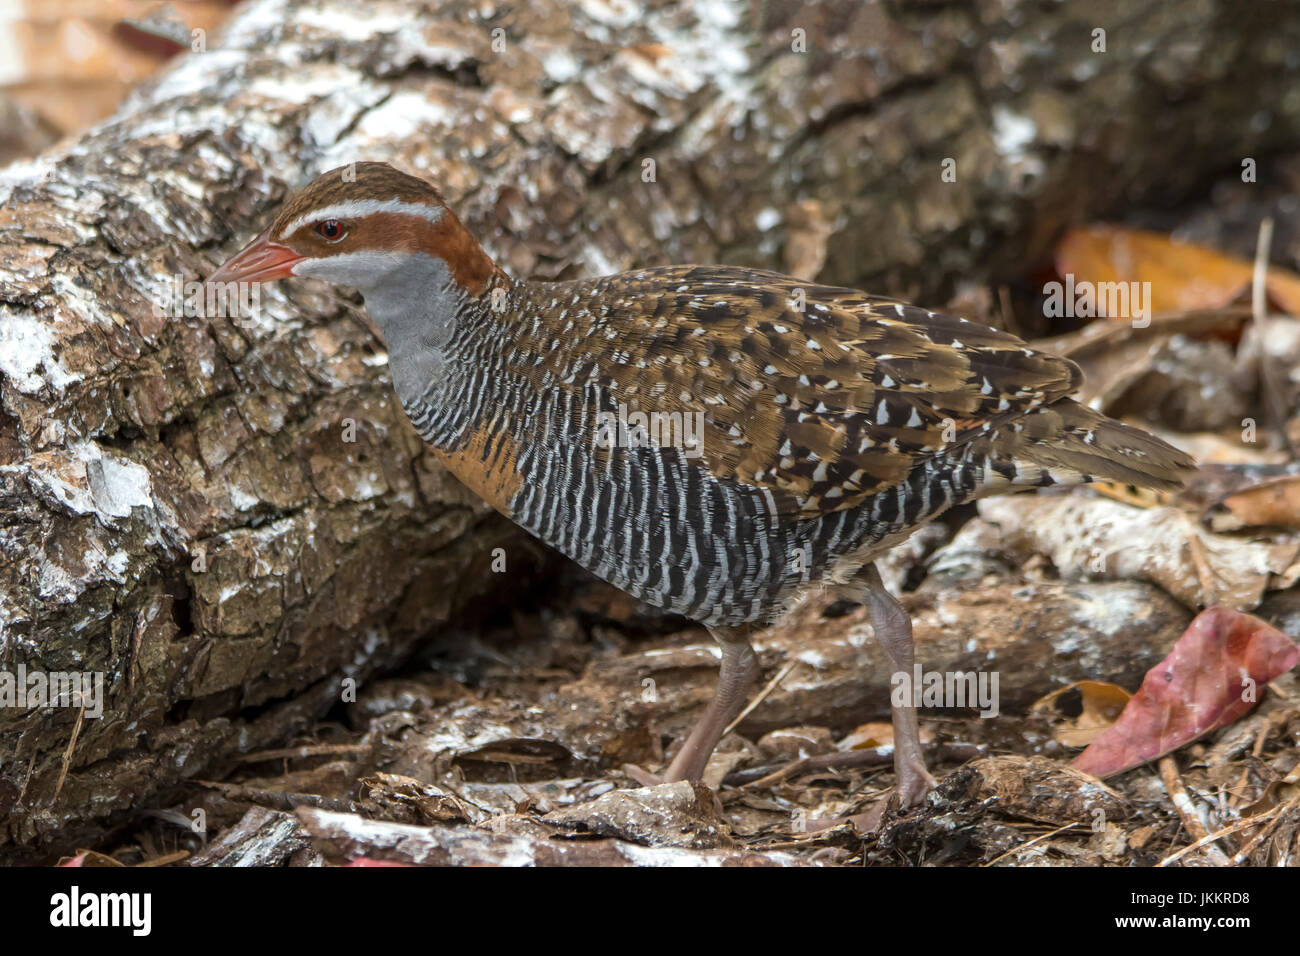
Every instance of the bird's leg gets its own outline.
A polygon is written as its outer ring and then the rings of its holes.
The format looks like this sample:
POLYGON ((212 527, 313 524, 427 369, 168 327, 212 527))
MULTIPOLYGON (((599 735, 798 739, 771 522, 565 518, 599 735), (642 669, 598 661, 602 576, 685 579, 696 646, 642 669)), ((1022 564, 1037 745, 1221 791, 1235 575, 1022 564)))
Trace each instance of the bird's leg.
MULTIPOLYGON (((855 580, 865 584, 865 594, 860 597, 867 610, 876 639, 890 660, 893 674, 906 673, 909 687, 913 678, 914 650, 911 619, 907 611, 886 589, 874 564, 867 564, 855 580)), ((894 759, 898 793, 901 805, 907 807, 919 804, 936 782, 927 770, 921 745, 916 710, 910 694, 902 705, 895 705, 891 694, 891 714, 894 733, 894 759)))
POLYGON ((683 780, 698 781, 727 726, 743 708, 747 691, 759 672, 757 658, 749 642, 749 626, 744 625, 734 628, 711 628, 710 632, 720 645, 722 652, 720 672, 713 700, 694 727, 665 772, 664 779, 668 782, 683 780))

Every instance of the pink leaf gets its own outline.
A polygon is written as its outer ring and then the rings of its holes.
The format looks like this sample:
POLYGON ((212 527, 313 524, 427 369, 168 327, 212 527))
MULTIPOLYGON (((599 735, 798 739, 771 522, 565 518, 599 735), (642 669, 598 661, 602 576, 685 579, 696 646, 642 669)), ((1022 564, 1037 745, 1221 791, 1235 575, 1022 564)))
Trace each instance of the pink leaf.
POLYGON ((409 867, 414 865, 404 862, 382 860, 364 857, 358 857, 343 865, 346 867, 409 867))
POLYGON ((1151 669, 1116 721, 1074 760, 1073 767, 1098 777, 1111 776, 1155 759, 1240 718, 1253 707, 1262 686, 1296 665, 1300 649, 1290 638, 1258 618, 1223 607, 1214 607, 1199 613, 1163 661, 1151 669))

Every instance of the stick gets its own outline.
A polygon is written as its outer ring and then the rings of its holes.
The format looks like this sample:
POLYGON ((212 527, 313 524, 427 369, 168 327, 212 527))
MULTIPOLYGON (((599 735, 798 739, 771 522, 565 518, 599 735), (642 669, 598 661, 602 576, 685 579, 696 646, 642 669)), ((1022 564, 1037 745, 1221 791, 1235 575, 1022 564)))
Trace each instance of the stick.
POLYGON ((84 717, 84 699, 79 709, 70 740, 64 754, 60 774, 51 801, 51 805, 57 800, 66 779, 73 753, 82 725, 84 717))
POLYGON ((1261 823, 1278 813, 1285 804, 1281 804, 1264 813, 1242 820, 1237 821, 1213 834, 1208 834, 1190 845, 1179 850, 1163 859, 1156 865, 1158 868, 1168 866, 1182 857, 1225 836, 1261 823))
POLYGON ((724 730, 723 736, 731 732, 765 699, 769 696, 792 670, 801 662, 796 658, 783 668, 724 730))
POLYGON ((1020 852, 1035 844, 1047 839, 1055 835, 1078 825, 1077 821, 1067 824, 1045 834, 1039 836, 1005 852, 987 863, 983 866, 989 867, 1006 857, 1020 852))
POLYGON ((1252 281, 1252 327, 1259 351, 1258 355, 1260 379, 1265 402, 1269 413, 1270 424, 1279 436, 1281 447, 1287 450, 1291 458, 1296 458, 1296 450, 1287 430, 1287 417, 1282 402, 1284 384, 1279 378, 1275 367, 1267 348, 1267 277, 1268 261, 1273 232, 1273 220, 1269 216, 1260 222, 1252 281))
MULTIPOLYGON (((1191 848, 1213 843, 1217 837, 1210 839, 1193 803, 1182 782, 1172 755, 1167 755, 1159 761, 1159 769, 1162 780, 1173 805, 1187 830, 1195 842, 1191 848)), ((1206 855, 1215 866, 1228 866, 1228 858, 1218 847, 1210 846, 1206 855)), ((1165 859, 1168 860, 1181 856, 1181 852, 1165 859)))

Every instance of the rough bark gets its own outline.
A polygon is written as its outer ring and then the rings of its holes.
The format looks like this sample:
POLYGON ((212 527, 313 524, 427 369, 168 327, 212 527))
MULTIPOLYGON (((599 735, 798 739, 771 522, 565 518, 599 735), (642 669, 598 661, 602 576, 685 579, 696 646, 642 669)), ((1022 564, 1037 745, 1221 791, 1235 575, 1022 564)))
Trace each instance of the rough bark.
POLYGON ((407 424, 389 389, 383 353, 355 317, 356 301, 302 281, 266 290, 258 320, 159 317, 153 309, 175 278, 196 279, 252 232, 289 190, 323 169, 358 158, 385 159, 435 179, 490 251, 514 274, 548 278, 673 261, 727 261, 919 296, 941 294, 957 276, 979 281, 1043 254, 1062 223, 1118 210, 1134 196, 1182 197, 1217 173, 1297 141, 1300 97, 1285 55, 1300 42, 1300 22, 1281 4, 1122 2, 1047 6, 1019 0, 965 6, 839 3, 533 2, 518 7, 391 0, 361 8, 338 1, 259 0, 242 9, 227 31, 134 95, 114 118, 66 147, 0 173, 0 667, 104 672, 105 716, 82 722, 71 708, 0 708, 0 853, 14 858, 88 842, 174 784, 236 754, 283 739, 338 701, 342 677, 365 681, 456 615, 465 600, 521 573, 513 552, 500 580, 487 571, 490 549, 520 541, 439 469, 407 424), (1092 53, 1093 28, 1107 30, 1107 53, 1092 53), (955 159, 956 181, 943 180, 943 159, 955 159))

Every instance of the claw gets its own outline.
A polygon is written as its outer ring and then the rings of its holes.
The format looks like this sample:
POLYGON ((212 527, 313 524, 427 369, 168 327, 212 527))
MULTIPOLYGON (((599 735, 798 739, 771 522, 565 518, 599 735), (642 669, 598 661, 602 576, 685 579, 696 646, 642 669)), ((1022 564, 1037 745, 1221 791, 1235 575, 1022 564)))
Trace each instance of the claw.
POLYGON ((906 761, 897 771, 898 780, 896 788, 901 806, 907 808, 915 807, 923 803, 927 794, 937 786, 937 781, 928 771, 922 761, 906 761))

